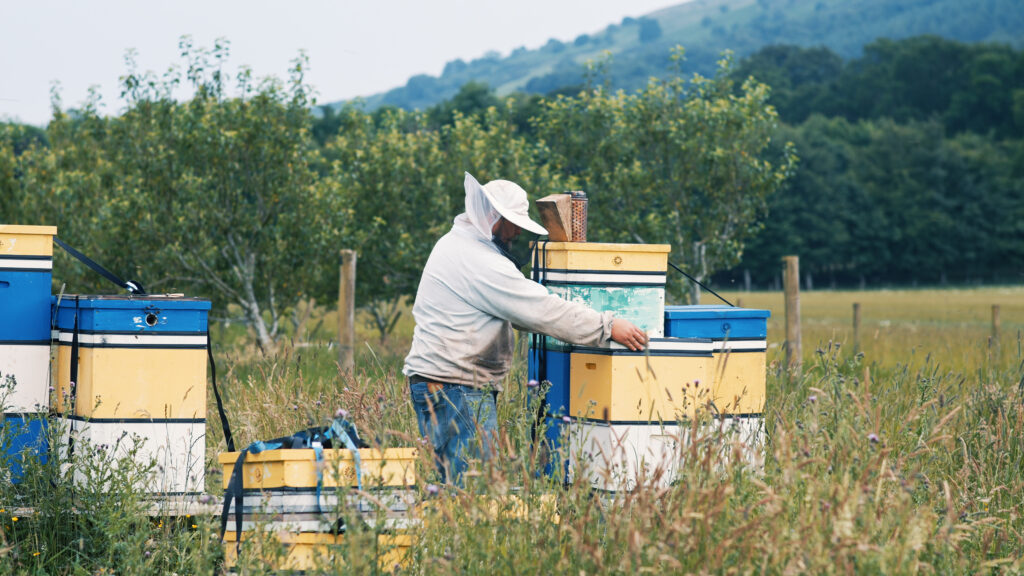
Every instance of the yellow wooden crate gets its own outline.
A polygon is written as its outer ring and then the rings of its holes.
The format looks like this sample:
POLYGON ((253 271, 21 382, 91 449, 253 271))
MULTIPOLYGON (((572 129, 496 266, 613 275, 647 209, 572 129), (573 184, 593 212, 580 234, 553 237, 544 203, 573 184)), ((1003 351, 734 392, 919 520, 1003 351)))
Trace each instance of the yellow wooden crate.
POLYGON ((207 353, 204 349, 79 347, 78 377, 75 393, 75 406, 70 406, 71 391, 71 345, 62 340, 56 355, 55 406, 59 413, 92 418, 133 419, 206 418, 206 371, 207 353))
POLYGON ((53 238, 57 233, 57 228, 52 226, 39 226, 5 225, 0 224, 0 256, 53 256, 53 238))
POLYGON ((684 342, 680 339, 652 339, 647 353, 633 353, 620 348, 616 350, 575 349, 570 358, 569 415, 578 418, 614 422, 674 422, 685 417, 691 417, 711 399, 712 365, 711 341, 684 342))
MULTIPOLYGON (((314 449, 281 449, 246 455, 243 472, 243 489, 309 488, 317 486, 317 466, 314 449)), ((387 486, 412 486, 416 483, 415 468, 417 448, 389 448, 382 451, 375 449, 359 449, 363 485, 368 487, 387 486)), ((322 479, 324 487, 356 486, 357 482, 355 463, 351 451, 345 450, 324 449, 323 454, 323 470, 322 479)), ((223 477, 224 487, 228 486, 234 466, 238 458, 239 452, 220 453, 219 461, 224 471, 223 477)))
POLYGON ((766 396, 766 353, 762 351, 727 352, 715 352, 711 369, 713 373, 712 384, 712 399, 719 414, 740 415, 755 415, 763 413, 766 396))
MULTIPOLYGON (((279 531, 275 532, 241 532, 242 554, 256 554, 260 559, 260 564, 273 570, 298 571, 307 571, 327 568, 342 563, 338 548, 343 545, 345 535, 324 533, 279 531), (284 547, 283 554, 277 554, 275 549, 278 544, 284 547)), ((391 572, 398 568, 408 567, 409 561, 408 552, 412 545, 412 536, 408 534, 382 534, 377 536, 378 548, 378 565, 384 572, 391 572)), ((229 529, 225 534, 224 542, 225 566, 230 569, 238 565, 238 535, 229 529)))
POLYGON ((654 272, 666 272, 668 255, 671 250, 671 245, 640 244, 595 243, 550 242, 539 244, 544 256, 543 267, 548 269, 565 270, 654 272))

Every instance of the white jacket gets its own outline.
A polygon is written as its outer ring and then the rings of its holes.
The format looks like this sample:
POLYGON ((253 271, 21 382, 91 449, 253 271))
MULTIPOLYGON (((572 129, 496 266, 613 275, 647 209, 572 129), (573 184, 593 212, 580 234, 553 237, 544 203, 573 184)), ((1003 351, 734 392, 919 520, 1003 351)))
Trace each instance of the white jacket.
POLYGON ((567 301, 549 293, 545 287, 529 279, 490 241, 483 238, 474 228, 465 213, 456 218, 451 231, 440 239, 433 249, 424 269, 413 308, 415 327, 411 350, 406 358, 403 372, 407 377, 416 374, 435 381, 479 387, 490 386, 500 390, 511 365, 514 344, 513 325, 522 330, 546 334, 573 344, 597 346, 610 340, 613 315, 609 312, 599 313, 581 304, 567 301))

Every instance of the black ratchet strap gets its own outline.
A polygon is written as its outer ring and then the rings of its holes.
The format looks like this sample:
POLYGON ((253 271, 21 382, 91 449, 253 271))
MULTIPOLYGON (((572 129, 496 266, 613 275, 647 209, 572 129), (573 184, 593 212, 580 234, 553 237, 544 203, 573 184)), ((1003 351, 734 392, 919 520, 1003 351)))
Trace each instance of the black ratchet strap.
POLYGON ((120 287, 126 290, 131 294, 145 295, 146 293, 144 288, 140 282, 131 280, 127 281, 123 280, 102 266, 58 238, 55 235, 53 238, 54 242, 68 253, 86 265, 91 269, 120 287))

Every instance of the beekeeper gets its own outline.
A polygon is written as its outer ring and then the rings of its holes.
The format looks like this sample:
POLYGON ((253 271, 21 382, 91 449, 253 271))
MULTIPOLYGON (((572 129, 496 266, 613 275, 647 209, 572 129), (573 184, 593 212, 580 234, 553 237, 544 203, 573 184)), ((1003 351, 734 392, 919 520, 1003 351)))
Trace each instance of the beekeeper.
POLYGON ((547 231, 529 218, 527 193, 515 182, 495 180, 482 186, 467 172, 465 176, 465 212, 457 216, 450 231, 436 243, 424 268, 413 308, 415 327, 412 345, 404 366, 421 434, 431 442, 443 481, 460 483, 468 458, 488 459, 497 429, 495 399, 511 366, 514 340, 513 327, 579 345, 598 346, 612 340, 632 350, 641 350, 647 343, 647 335, 632 323, 550 294, 546 288, 524 276, 506 248, 524 230, 545 236, 547 231))

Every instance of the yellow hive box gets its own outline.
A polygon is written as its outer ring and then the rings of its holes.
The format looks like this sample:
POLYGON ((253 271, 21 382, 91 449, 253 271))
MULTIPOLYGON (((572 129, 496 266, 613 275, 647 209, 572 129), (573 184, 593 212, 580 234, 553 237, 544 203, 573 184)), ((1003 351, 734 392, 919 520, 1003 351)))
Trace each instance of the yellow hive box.
POLYGON ((57 228, 52 226, 39 226, 5 225, 0 224, 0 256, 47 256, 52 257, 53 251, 53 238, 57 233, 57 228))
MULTIPOLYGON (((71 333, 61 333, 57 354, 55 405, 59 413, 91 418, 108 419, 155 419, 206 418, 206 370, 207 354, 205 349, 164 349, 155 346, 144 351, 130 348, 83 347, 79 349, 78 379, 74 396, 75 405, 71 406, 71 333)), ((86 336, 79 336, 91 342, 95 340, 86 336)), ((146 339, 141 335, 132 339, 146 339)))
POLYGON ((723 414, 733 414, 750 415, 763 413, 767 391, 766 386, 767 371, 766 364, 766 354, 763 342, 754 344, 760 349, 742 349, 749 344, 743 342, 716 342, 716 349, 712 368, 713 374, 712 399, 719 412, 723 414))
MULTIPOLYGON (((317 465, 314 449, 284 449, 280 450, 269 450, 256 454, 248 454, 244 463, 243 475, 243 489, 311 488, 317 486, 317 465)), ((359 449, 363 487, 398 486, 410 486, 416 483, 415 468, 417 448, 389 448, 382 451, 375 449, 359 449)), ((350 451, 325 449, 323 453, 323 470, 322 479, 324 487, 356 486, 357 482, 355 463, 350 451)), ((229 483, 239 452, 220 453, 219 461, 224 470, 223 479, 225 490, 229 483)))
MULTIPOLYGON (((260 559, 260 565, 275 571, 309 571, 332 567, 342 563, 341 547, 344 543, 345 534, 337 534, 303 532, 297 533, 285 531, 269 532, 265 531, 260 533, 246 532, 241 533, 242 551, 244 555, 256 554, 260 559), (283 554, 279 554, 278 545, 283 546, 283 554)), ((409 566, 408 550, 412 545, 412 536, 408 534, 382 534, 377 536, 378 550, 378 566, 386 573, 409 566)), ((233 530, 227 530, 224 540, 225 566, 230 569, 238 565, 238 536, 233 530)))
POLYGON ((651 339, 648 350, 641 352, 631 352, 620 346, 610 349, 574 348, 570 360, 569 416, 577 418, 618 423, 675 422, 684 417, 691 417, 710 400, 711 392, 712 342, 708 340, 686 339, 651 339))
POLYGON ((660 272, 663 276, 667 270, 667 261, 671 246, 664 245, 607 243, 543 242, 537 244, 543 255, 542 268, 556 270, 591 271, 613 272, 617 271, 640 272, 660 272))

